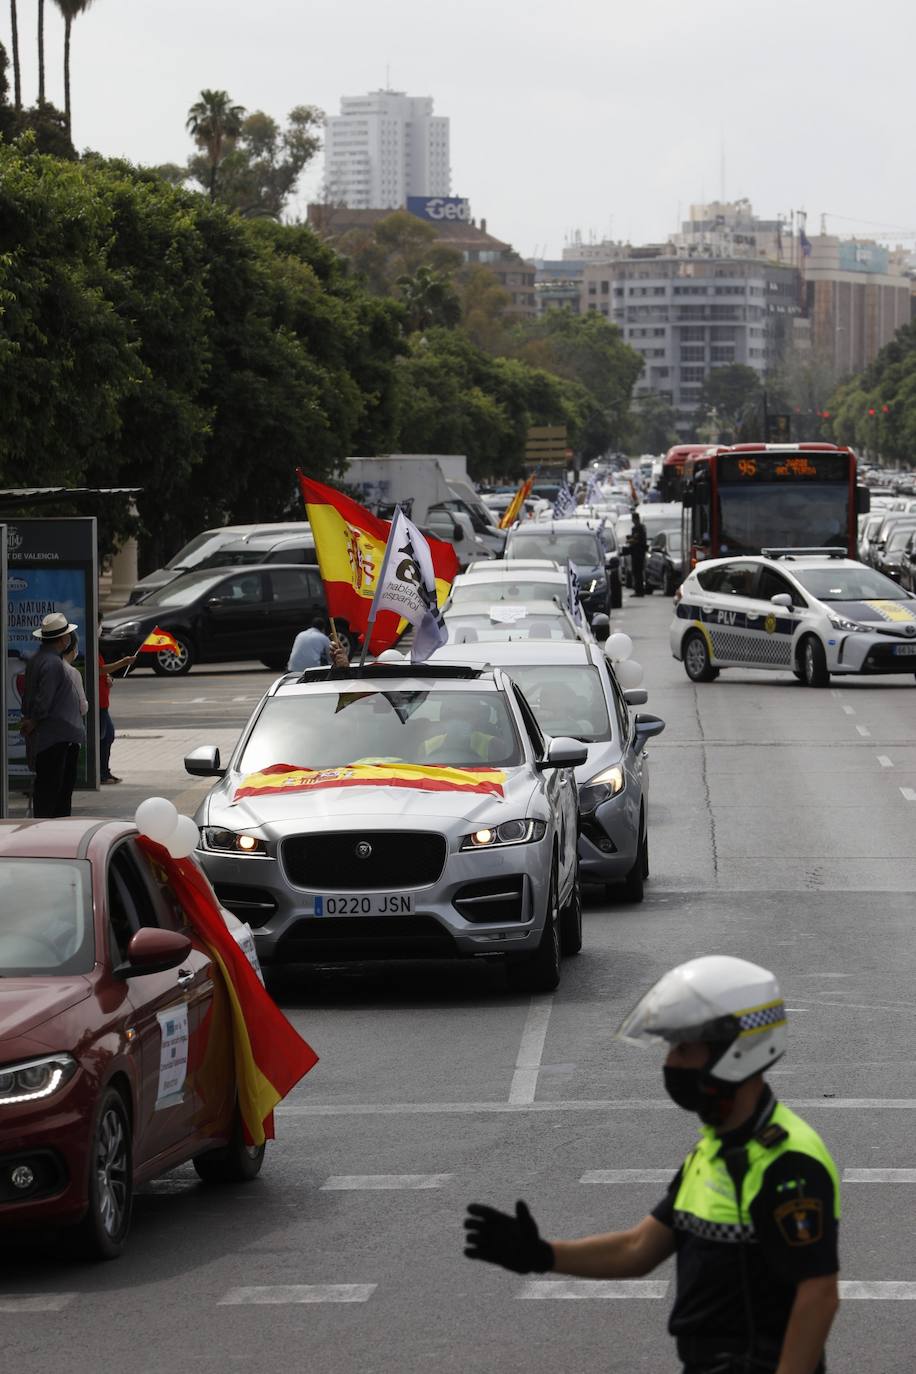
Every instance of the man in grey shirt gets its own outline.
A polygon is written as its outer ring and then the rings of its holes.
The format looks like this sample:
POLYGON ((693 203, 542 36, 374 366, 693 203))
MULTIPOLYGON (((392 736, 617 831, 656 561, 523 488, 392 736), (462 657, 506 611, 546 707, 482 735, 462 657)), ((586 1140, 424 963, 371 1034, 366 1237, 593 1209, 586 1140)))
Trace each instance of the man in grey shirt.
POLYGON ((86 738, 79 702, 63 658, 76 628, 63 613, 55 612, 46 616, 33 636, 40 641, 40 648, 27 662, 23 692, 21 732, 27 737, 29 755, 35 774, 33 813, 36 818, 70 816, 80 747, 86 738))
POLYGON ((327 622, 321 618, 316 618, 311 621, 311 626, 297 635, 293 645, 288 663, 288 671, 303 671, 309 668, 330 664, 331 642, 328 636, 327 622))

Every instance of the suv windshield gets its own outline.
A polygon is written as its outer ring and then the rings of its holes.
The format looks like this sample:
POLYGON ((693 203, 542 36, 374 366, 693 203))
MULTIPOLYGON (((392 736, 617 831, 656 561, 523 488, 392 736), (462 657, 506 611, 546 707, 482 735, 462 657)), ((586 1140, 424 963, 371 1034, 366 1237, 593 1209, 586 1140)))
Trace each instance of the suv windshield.
POLYGON ((523 666, 514 664, 506 669, 518 684, 534 712, 539 725, 550 736, 569 736, 588 742, 611 740, 612 734, 605 696, 597 668, 589 665, 523 666))
POLYGON ((86 862, 49 859, 5 858, 0 861, 0 976, 50 975, 55 976, 87 974, 92 970, 94 961, 93 922, 89 867, 86 862))
POLYGON ((517 558, 538 558, 549 559, 564 564, 571 560, 584 569, 603 565, 604 559, 597 537, 593 533, 559 532, 551 533, 549 527, 536 531, 520 531, 511 533, 506 548, 506 557, 510 560, 517 558))
POLYGON ((799 570, 791 569, 797 581, 818 600, 826 602, 865 601, 870 600, 903 601, 912 599, 896 582, 873 569, 860 564, 852 567, 837 566, 799 570))
POLYGON ((407 763, 416 765, 470 767, 486 765, 517 766, 524 761, 520 742, 503 692, 481 690, 380 690, 361 685, 359 690, 335 691, 271 698, 260 713, 238 766, 246 775, 280 763, 310 769, 334 768, 359 763, 407 763))
POLYGON ((199 571, 180 576, 165 586, 155 590, 145 597, 142 604, 144 610, 150 606, 186 606, 217 584, 222 578, 223 572, 199 571))

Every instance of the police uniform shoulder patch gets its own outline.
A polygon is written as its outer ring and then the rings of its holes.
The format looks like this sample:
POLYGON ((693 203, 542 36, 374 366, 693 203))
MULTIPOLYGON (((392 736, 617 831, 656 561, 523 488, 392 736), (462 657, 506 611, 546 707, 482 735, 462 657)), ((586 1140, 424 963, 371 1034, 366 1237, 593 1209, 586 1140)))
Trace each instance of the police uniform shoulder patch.
POLYGON ((782 1126, 772 1122, 762 1127, 756 1134, 755 1138, 764 1148, 769 1149, 774 1148, 788 1139, 788 1133, 782 1126))
POLYGON ((823 1231, 823 1204, 820 1199, 808 1197, 796 1197, 774 1209, 774 1219, 784 1240, 789 1246, 796 1247, 814 1244, 822 1239, 823 1231))

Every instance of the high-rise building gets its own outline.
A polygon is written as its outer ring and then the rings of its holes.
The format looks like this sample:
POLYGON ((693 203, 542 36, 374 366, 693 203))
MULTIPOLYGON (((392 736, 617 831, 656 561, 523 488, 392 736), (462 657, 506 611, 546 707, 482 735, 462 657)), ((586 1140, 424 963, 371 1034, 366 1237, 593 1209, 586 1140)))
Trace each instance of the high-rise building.
POLYGON ((867 240, 842 240, 834 236, 823 234, 811 237, 803 263, 807 311, 812 327, 812 344, 819 355, 833 367, 838 376, 845 376, 868 367, 879 351, 911 317, 912 285, 902 261, 882 244, 867 240))
POLYGON ((359 97, 341 97, 341 114, 327 118, 325 149, 325 190, 328 201, 354 209, 380 209, 405 207, 408 196, 448 196, 450 191, 449 118, 434 115, 432 97, 411 97, 401 92, 382 90, 359 97))

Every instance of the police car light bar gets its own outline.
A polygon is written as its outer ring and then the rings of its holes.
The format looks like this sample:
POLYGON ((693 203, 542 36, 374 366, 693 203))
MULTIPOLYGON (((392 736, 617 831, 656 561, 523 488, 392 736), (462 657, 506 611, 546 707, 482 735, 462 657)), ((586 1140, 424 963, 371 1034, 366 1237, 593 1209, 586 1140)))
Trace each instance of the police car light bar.
POLYGON ((786 558, 821 556, 833 559, 848 557, 848 552, 845 548, 833 546, 822 547, 765 548, 760 551, 762 556, 775 559, 786 558))

